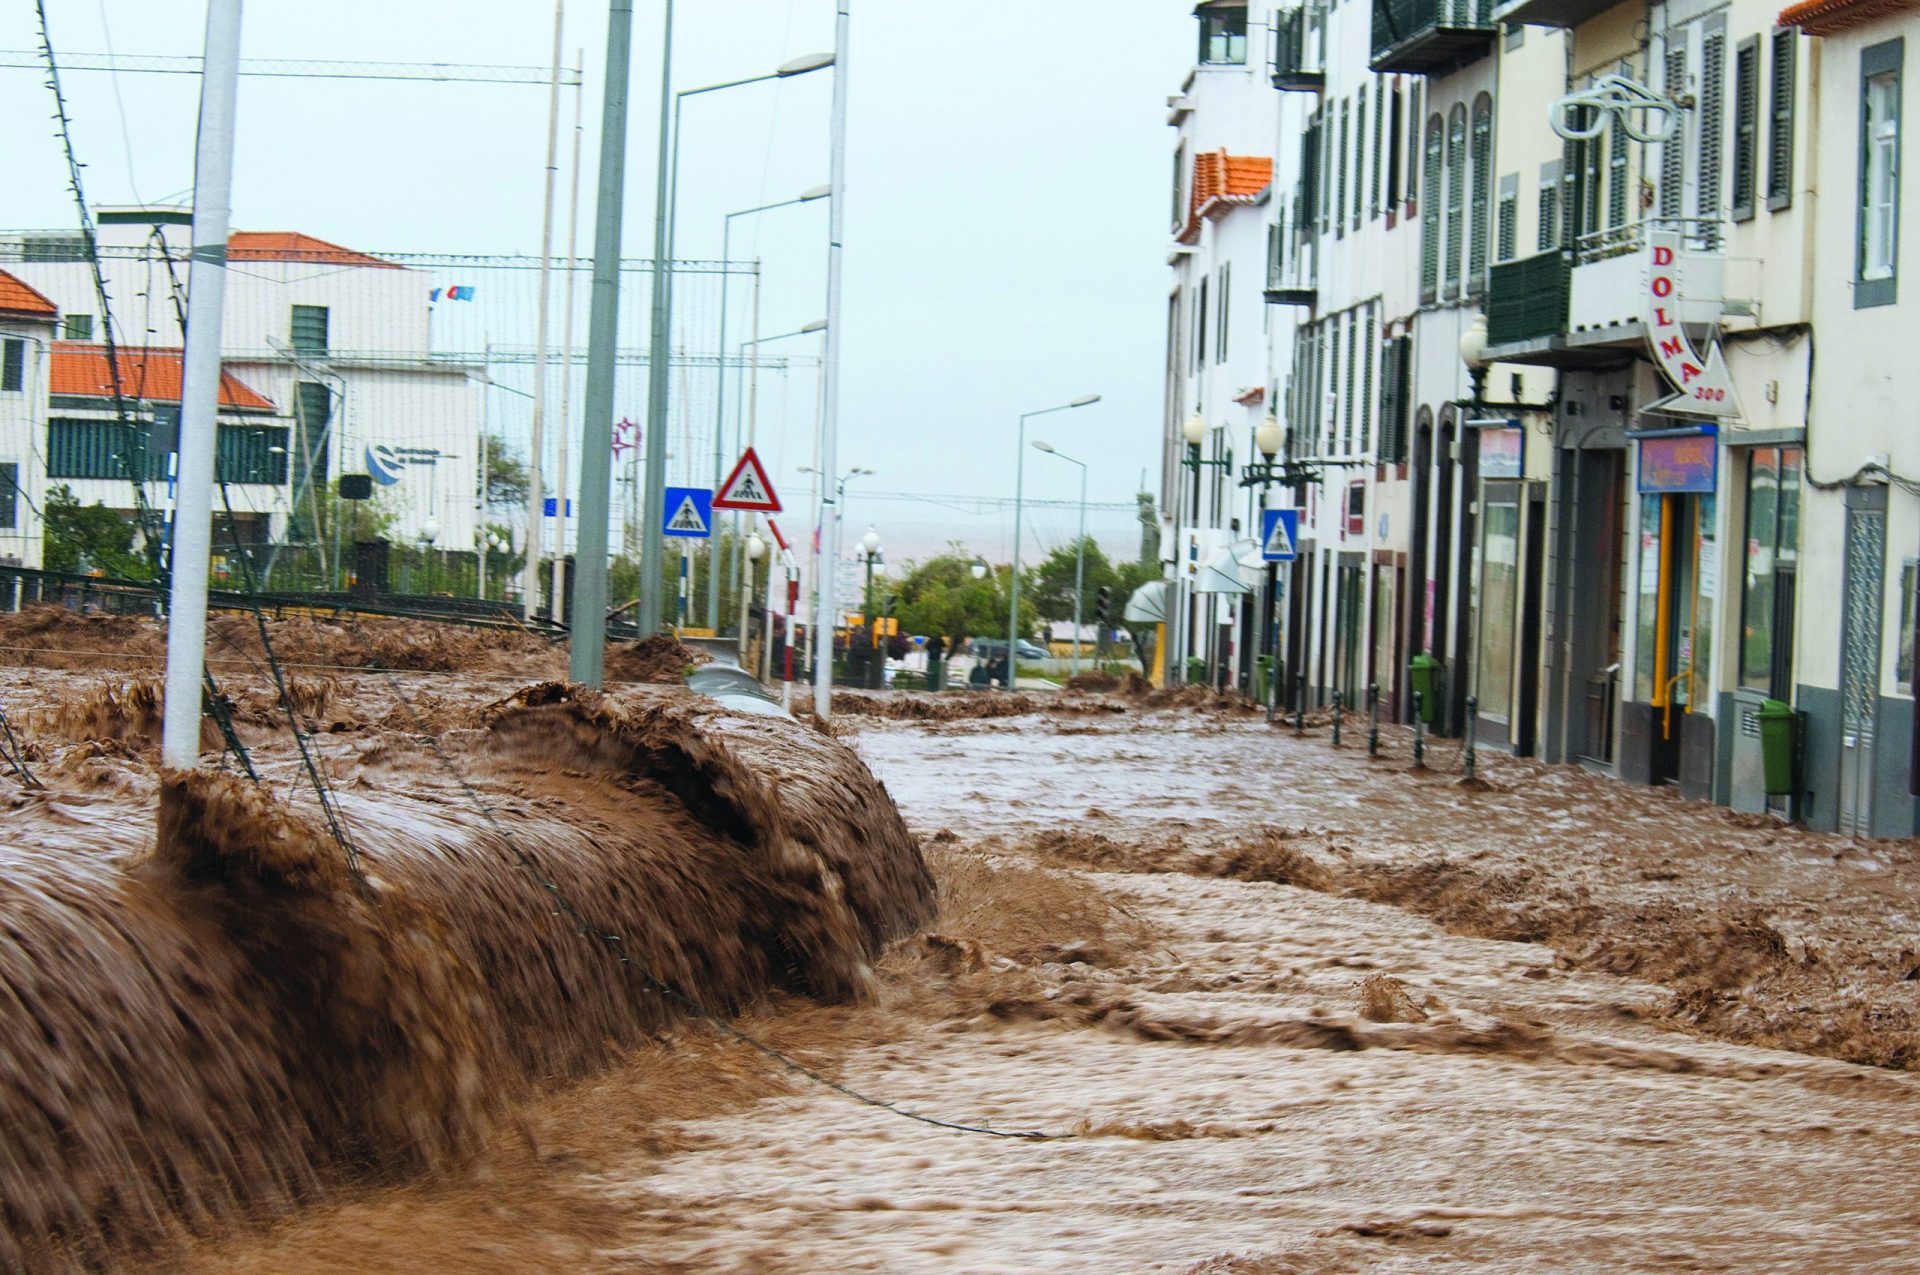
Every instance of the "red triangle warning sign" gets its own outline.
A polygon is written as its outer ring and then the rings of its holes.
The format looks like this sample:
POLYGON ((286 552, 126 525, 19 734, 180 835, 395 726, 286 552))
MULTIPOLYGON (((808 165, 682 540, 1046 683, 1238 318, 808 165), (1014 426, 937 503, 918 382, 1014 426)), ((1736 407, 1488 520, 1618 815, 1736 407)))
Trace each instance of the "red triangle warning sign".
POLYGON ((776 513, 782 511, 782 506, 753 448, 749 446, 715 496, 712 505, 717 508, 776 513))

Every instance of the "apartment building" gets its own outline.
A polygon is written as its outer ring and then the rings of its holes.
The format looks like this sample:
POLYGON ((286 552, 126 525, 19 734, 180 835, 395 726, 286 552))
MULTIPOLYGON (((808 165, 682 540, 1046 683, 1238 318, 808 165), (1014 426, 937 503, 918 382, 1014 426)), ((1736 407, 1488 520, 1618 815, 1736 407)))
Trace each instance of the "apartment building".
POLYGON ((52 301, 10 273, 0 270, 0 564, 39 568, 42 562, 43 540, 41 521, 33 512, 42 505, 44 468, 36 463, 40 438, 46 428, 50 355, 59 314, 52 301))
POLYGON ((1749 551, 1775 549, 1769 581, 1775 611, 1797 596, 1797 625, 1787 646, 1792 697, 1807 719, 1803 816, 1812 826, 1874 836, 1911 836, 1920 831, 1920 803, 1916 803, 1914 662, 1920 585, 1920 440, 1902 424, 1913 410, 1902 316, 1920 314, 1913 287, 1900 285, 1903 173, 1920 139, 1906 124, 1905 36, 1920 33, 1920 13, 1856 0, 1812 0, 1786 9, 1776 41, 1802 32, 1804 78, 1820 85, 1820 147, 1801 146, 1800 178, 1823 198, 1801 201, 1811 244, 1811 329, 1805 339, 1811 381, 1783 383, 1783 396, 1805 393, 1808 412, 1805 440, 1767 473, 1758 454, 1750 470, 1749 551), (1759 494, 1771 482, 1772 508, 1759 494))

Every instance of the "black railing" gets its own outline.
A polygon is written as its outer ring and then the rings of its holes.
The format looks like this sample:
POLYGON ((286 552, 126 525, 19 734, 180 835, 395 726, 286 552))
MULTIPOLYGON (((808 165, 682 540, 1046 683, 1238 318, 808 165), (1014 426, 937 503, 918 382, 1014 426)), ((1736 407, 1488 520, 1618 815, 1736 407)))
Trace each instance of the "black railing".
POLYGON ((1318 53, 1308 51, 1312 34, 1308 13, 1304 6, 1276 13, 1274 25, 1274 53, 1271 78, 1274 88, 1284 90, 1314 90, 1323 86, 1325 78, 1323 62, 1318 53))
POLYGON ((1543 254, 1491 266, 1486 307, 1488 318, 1488 343, 1495 346, 1511 345, 1563 334, 1567 325, 1570 266, 1566 253, 1554 250, 1543 254))
POLYGON ((1371 64, 1375 70, 1402 70, 1419 73, 1462 64, 1484 54, 1496 29, 1492 16, 1492 0, 1374 0, 1371 35, 1371 64))

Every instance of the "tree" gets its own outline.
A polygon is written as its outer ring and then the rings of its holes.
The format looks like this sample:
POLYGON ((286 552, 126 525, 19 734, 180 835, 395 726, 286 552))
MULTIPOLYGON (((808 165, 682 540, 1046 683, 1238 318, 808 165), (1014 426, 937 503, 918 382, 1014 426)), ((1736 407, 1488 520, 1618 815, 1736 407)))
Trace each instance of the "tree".
MULTIPOLYGON (((898 613, 903 631, 946 638, 950 647, 959 640, 975 636, 997 636, 1005 631, 1010 573, 1005 565, 992 568, 984 578, 974 579, 971 568, 977 560, 955 541, 947 552, 918 565, 911 564, 895 590, 900 599, 898 613)), ((1020 632, 1030 635, 1037 617, 1029 592, 1023 590, 1020 612, 1020 632)))
MULTIPOLYGON (((1031 591, 1035 608, 1040 617, 1048 620, 1069 621, 1074 618, 1076 570, 1079 566, 1075 542, 1069 542, 1057 548, 1040 564, 1028 572, 1023 582, 1023 592, 1031 591)), ((1091 620, 1094 599, 1100 586, 1117 587, 1116 570, 1091 536, 1084 540, 1084 574, 1081 593, 1081 614, 1083 620, 1091 620)))
POLYGON ((499 434, 491 434, 486 441, 487 468, 486 481, 486 502, 489 510, 517 511, 524 513, 530 492, 531 481, 527 462, 512 449, 499 434))
POLYGON ((46 570, 60 572, 101 572, 116 579, 152 579, 149 561, 134 549, 136 529, 134 521, 100 502, 83 506, 68 486, 63 483, 51 489, 45 497, 43 516, 45 536, 43 562, 46 570))

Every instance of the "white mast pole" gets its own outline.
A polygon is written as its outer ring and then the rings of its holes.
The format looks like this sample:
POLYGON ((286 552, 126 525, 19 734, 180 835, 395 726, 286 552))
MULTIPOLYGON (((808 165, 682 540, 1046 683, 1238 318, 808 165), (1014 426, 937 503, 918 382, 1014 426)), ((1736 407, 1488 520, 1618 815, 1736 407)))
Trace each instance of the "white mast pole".
MULTIPOLYGON (((570 410, 574 339, 575 281, 577 266, 577 223, 580 183, 582 128, 583 52, 576 52, 575 89, 576 106, 572 150, 572 171, 568 221, 567 261, 563 308, 563 376, 560 389, 558 463, 556 479, 556 543, 553 564, 553 590, 556 608, 564 608, 565 593, 570 451, 570 410)), ((563 619, 564 612, 556 612, 555 620, 563 619)))
POLYGON ((544 549, 544 495, 543 488, 545 400, 547 376, 550 305, 550 282, 557 162, 559 98, 561 70, 564 0, 556 0, 551 65, 540 268, 538 272, 539 301, 536 326, 535 381, 533 396, 529 465, 527 558, 524 571, 523 618, 530 620, 534 616, 539 589, 538 569, 544 549))
POLYGON ((183 356, 177 499, 174 521, 162 750, 163 766, 185 770, 198 766, 206 635, 206 615, 221 349, 242 10, 242 0, 208 0, 196 158, 191 259, 189 269, 189 321, 183 356))
POLYGON ((830 716, 833 640, 836 618, 835 579, 839 545, 839 521, 834 477, 837 471, 838 400, 845 203, 845 168, 850 0, 836 0, 834 83, 832 105, 830 182, 831 200, 828 263, 827 327, 824 336, 822 444, 818 476, 824 493, 820 531, 823 541, 816 578, 814 707, 817 716, 824 721, 830 716))

